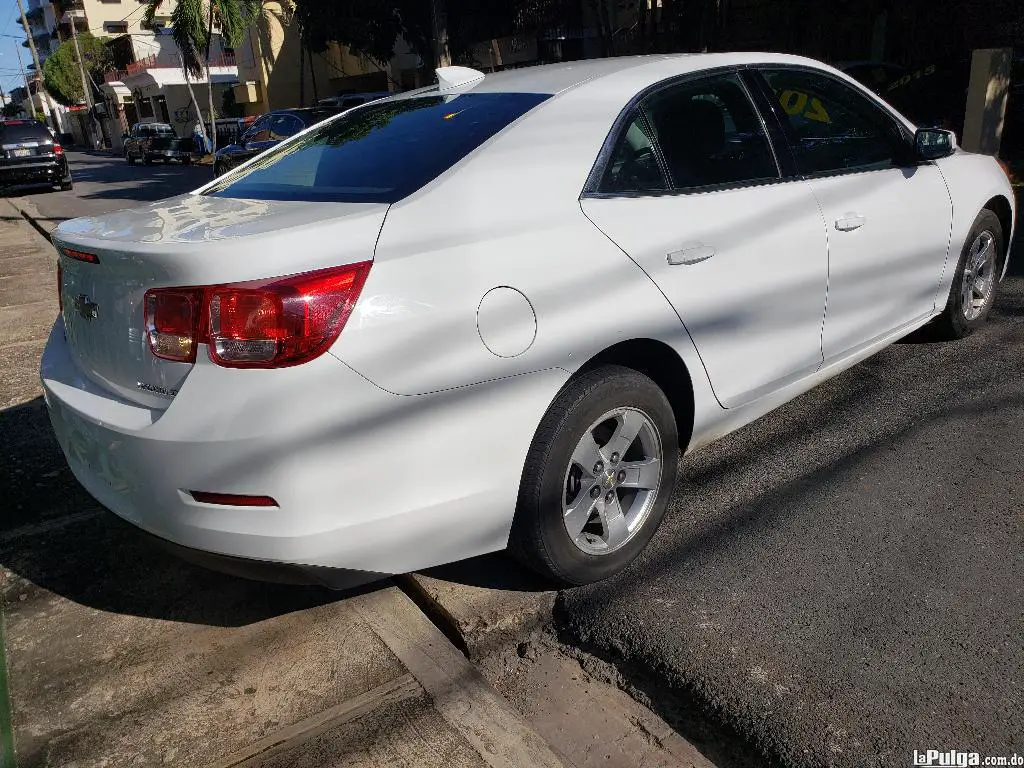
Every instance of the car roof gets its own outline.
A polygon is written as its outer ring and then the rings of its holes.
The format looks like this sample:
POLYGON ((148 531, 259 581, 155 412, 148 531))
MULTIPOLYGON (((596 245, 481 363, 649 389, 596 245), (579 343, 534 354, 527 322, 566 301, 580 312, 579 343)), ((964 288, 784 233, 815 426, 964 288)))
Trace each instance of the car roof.
MULTIPOLYGON (((772 63, 822 67, 822 62, 804 57, 785 54, 762 52, 735 52, 727 53, 658 54, 583 60, 525 67, 484 74, 483 79, 452 89, 455 92, 516 92, 554 95, 584 83, 590 83, 631 69, 663 65, 667 62, 674 62, 679 72, 695 72, 716 67, 772 63)), ((437 88, 429 86, 417 91, 392 94, 396 99, 414 95, 426 95, 437 88)))

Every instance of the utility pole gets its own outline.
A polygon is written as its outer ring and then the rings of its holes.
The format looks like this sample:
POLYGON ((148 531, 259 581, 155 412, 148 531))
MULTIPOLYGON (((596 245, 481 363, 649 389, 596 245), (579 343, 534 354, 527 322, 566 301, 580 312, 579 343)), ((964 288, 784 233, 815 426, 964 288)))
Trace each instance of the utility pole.
POLYGON ((85 71, 84 62, 81 53, 78 40, 75 21, 75 17, 71 15, 70 19, 73 42, 80 73, 83 90, 87 108, 86 123, 89 135, 90 145, 92 149, 96 149, 96 142, 92 111, 93 103, 89 81, 85 71))
MULTIPOLYGON (((20 51, 17 46, 15 48, 19 64, 19 68, 22 76, 26 94, 30 104, 32 103, 30 84, 20 55, 20 51)), ((34 113, 30 116, 34 117, 34 113)))
POLYGON ((51 128, 55 134, 59 133, 59 126, 49 104, 48 96, 42 79, 43 73, 40 61, 24 8, 22 0, 16 0, 29 47, 31 52, 36 74, 39 79, 39 90, 43 111, 51 128))

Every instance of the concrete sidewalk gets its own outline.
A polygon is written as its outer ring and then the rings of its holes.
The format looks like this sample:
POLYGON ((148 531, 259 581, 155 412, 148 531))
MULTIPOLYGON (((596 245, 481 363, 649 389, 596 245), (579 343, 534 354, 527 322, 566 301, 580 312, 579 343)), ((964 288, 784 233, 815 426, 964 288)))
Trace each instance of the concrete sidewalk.
POLYGON ((17 766, 258 765, 556 766, 562 763, 535 732, 400 590, 387 581, 354 596, 252 583, 198 570, 156 551, 98 507, 73 480, 52 438, 38 381, 38 360, 57 309, 53 248, 7 200, 0 201, 0 593, 17 766))

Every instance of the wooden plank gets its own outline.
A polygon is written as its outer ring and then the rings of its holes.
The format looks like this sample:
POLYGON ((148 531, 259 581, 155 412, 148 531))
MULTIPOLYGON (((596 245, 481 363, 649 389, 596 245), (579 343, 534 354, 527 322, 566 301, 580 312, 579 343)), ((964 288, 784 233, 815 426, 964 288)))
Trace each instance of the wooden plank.
POLYGON ((378 635, 415 677, 431 697, 438 711, 479 753, 492 768, 562 768, 563 764, 547 744, 514 708, 486 680, 482 675, 449 641, 409 598, 395 586, 355 598, 352 603, 378 635))
POLYGON ((210 764, 207 768, 232 768, 243 765, 257 758, 266 758, 292 747, 297 743, 313 737, 329 729, 353 720, 390 702, 400 701, 420 694, 422 689, 412 674, 404 674, 398 678, 338 704, 310 717, 279 730, 239 751, 210 764))

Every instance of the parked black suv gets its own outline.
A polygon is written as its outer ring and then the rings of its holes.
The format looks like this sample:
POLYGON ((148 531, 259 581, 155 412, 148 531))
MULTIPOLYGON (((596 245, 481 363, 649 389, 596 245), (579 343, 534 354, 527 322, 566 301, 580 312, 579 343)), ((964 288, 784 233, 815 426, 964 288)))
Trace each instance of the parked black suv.
POLYGON ((219 176, 243 163, 287 138, 345 110, 339 107, 327 106, 308 108, 300 108, 274 111, 262 115, 243 133, 238 142, 224 147, 217 152, 214 164, 215 175, 219 176))
POLYGON ((72 179, 68 163, 62 147, 45 124, 33 119, 0 119, 0 188, 35 185, 59 186, 63 191, 72 189, 72 179))

